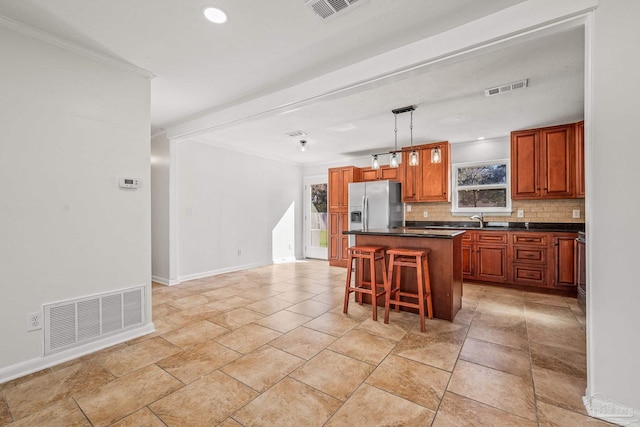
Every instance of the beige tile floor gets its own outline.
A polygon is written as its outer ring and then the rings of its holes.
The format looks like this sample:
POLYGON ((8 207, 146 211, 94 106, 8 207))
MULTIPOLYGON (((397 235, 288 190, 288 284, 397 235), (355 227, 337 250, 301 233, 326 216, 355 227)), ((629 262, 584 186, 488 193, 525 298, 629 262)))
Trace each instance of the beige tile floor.
POLYGON ((581 400, 586 384, 585 319, 574 299, 465 283, 463 305, 454 322, 427 320, 427 333, 419 333, 417 314, 391 313, 390 325, 370 319, 370 307, 351 302, 348 315, 341 313, 345 270, 328 266, 326 262, 306 261, 264 267, 186 282, 174 287, 153 285, 153 318, 157 332, 49 369, 0 385, 0 426, 376 426, 380 425, 415 426, 598 426, 607 424, 586 416, 581 400))

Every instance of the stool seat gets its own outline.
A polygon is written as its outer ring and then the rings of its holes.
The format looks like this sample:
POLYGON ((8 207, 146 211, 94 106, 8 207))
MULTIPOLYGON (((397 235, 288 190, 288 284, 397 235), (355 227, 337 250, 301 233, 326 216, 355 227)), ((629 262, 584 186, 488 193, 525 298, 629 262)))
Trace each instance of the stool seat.
POLYGON ((425 301, 427 305, 427 314, 429 319, 433 318, 432 300, 429 273, 428 255, 430 251, 429 249, 397 248, 392 248, 385 251, 389 256, 389 270, 387 276, 389 281, 387 285, 385 301, 385 312, 384 323, 388 323, 389 319, 389 310, 391 304, 395 305, 395 311, 397 312, 400 306, 414 308, 418 308, 420 319, 420 328, 421 332, 425 332, 425 301), (416 268, 417 293, 401 290, 402 285, 401 272, 403 267, 416 268), (418 300, 415 302, 407 301, 407 299, 418 300), (395 299, 391 301, 391 297, 395 294, 395 299))
POLYGON ((359 303, 362 304, 362 294, 366 294, 371 295, 372 301, 372 318, 377 321, 377 299, 386 293, 387 274, 385 262, 385 248, 377 246, 356 246, 347 247, 348 261, 343 312, 348 314, 349 295, 355 292, 359 303), (383 278, 382 283, 378 283, 376 275, 376 263, 380 264, 383 278), (354 286, 351 285, 351 280, 354 259, 356 262, 356 272, 357 274, 354 286), (364 281, 364 275, 365 261, 369 262, 369 281, 364 281))

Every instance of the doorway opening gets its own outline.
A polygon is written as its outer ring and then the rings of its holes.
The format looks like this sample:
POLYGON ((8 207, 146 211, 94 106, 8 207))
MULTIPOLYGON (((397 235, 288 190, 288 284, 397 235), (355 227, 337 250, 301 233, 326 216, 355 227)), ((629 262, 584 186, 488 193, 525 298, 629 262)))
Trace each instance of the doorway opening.
POLYGON ((304 201, 304 257, 328 260, 328 232, 327 193, 328 186, 327 181, 327 175, 322 176, 306 177, 304 180, 304 192, 305 196, 304 201))

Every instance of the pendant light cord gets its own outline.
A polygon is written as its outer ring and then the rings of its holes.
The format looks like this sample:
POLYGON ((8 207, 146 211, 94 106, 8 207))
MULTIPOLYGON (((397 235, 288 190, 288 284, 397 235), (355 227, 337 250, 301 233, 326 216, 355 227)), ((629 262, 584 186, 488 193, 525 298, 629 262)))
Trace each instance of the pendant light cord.
POLYGON ((413 111, 411 111, 410 114, 410 135, 411 147, 413 147, 413 111))
POLYGON ((397 114, 394 114, 395 128, 394 130, 395 134, 395 151, 397 151, 397 131, 398 133, 397 124, 397 114))

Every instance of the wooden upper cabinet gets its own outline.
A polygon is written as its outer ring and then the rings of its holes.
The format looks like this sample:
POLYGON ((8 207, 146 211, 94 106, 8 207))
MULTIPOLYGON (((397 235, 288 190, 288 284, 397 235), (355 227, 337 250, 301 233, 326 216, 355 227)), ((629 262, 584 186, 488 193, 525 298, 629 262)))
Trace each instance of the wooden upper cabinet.
POLYGON ((565 125, 549 128, 545 128, 541 130, 540 144, 542 152, 541 161, 541 168, 542 196, 553 198, 574 198, 574 152, 573 125, 565 125))
POLYGON ((389 180, 401 182, 402 178, 403 178, 402 174, 403 164, 401 163, 398 168, 393 168, 388 165, 381 166, 379 169, 365 168, 362 169, 362 181, 389 180))
POLYGON ((361 181, 361 172, 360 168, 352 167, 342 167, 338 168, 331 168, 328 170, 329 180, 329 203, 328 210, 338 210, 347 209, 348 205, 348 184, 352 182, 357 182, 361 181))
POLYGON ((585 167, 584 144, 584 120, 575 124, 575 129, 574 131, 576 144, 575 148, 576 164, 576 197, 581 198, 585 198, 585 167))
MULTIPOLYGON (((402 192, 402 202, 417 202, 417 187, 419 172, 418 166, 410 166, 409 162, 410 158, 410 152, 405 151, 402 153, 403 159, 402 161, 404 166, 403 169, 402 192)), ((419 161, 420 162, 423 156, 421 150, 417 150, 419 161)))
POLYGON ((426 144, 414 147, 419 156, 419 163, 415 166, 409 165, 410 153, 410 147, 404 147, 403 150, 404 178, 402 181, 403 185, 403 202, 434 202, 449 201, 450 173, 450 160, 449 158, 450 146, 448 142, 438 142, 440 143, 426 144), (440 149, 440 163, 432 162, 432 151, 436 149, 440 149))
POLYGON ((575 154, 574 124, 560 126, 512 132, 511 137, 511 163, 512 199, 575 198, 575 154))
POLYGON ((512 199, 535 198, 540 197, 540 189, 538 181, 539 147, 539 132, 535 130, 529 130, 525 131, 511 132, 511 167, 512 199))

